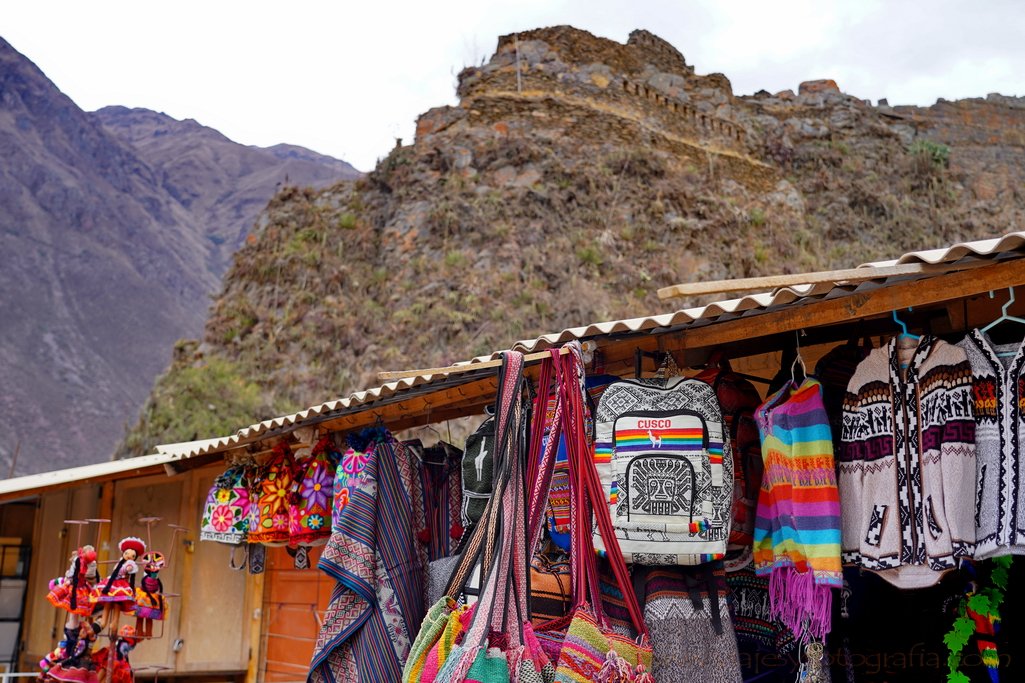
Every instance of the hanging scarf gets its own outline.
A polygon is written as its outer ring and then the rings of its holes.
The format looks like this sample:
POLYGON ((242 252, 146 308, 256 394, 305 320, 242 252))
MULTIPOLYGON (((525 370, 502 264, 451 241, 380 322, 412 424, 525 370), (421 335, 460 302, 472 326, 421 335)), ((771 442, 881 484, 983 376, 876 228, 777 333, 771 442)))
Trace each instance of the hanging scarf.
POLYGON ((829 421, 823 403, 821 383, 807 377, 799 387, 791 382, 768 398, 755 412, 762 441, 764 473, 758 501, 754 538, 754 559, 756 574, 769 577, 771 615, 778 618, 800 639, 811 637, 821 639, 829 632, 832 601, 831 588, 842 587, 840 555, 840 510, 829 421))
POLYGON ((337 581, 315 648, 309 676, 309 681, 399 681, 412 638, 424 617, 422 566, 415 539, 417 525, 412 505, 416 474, 407 450, 385 430, 377 428, 365 430, 349 441, 352 448, 343 456, 340 467, 348 467, 344 505, 336 501, 333 531, 318 566, 337 581))

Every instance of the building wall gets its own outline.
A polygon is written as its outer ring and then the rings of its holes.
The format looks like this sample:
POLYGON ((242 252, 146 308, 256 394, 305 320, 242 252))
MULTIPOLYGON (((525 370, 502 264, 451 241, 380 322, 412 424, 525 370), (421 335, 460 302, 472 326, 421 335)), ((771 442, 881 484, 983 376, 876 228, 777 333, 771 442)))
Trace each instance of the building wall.
MULTIPOLYGON (((155 667, 178 673, 224 672, 234 677, 245 672, 250 664, 251 624, 260 618, 260 595, 252 590, 253 581, 247 573, 229 569, 230 548, 216 543, 198 542, 199 523, 206 494, 215 476, 223 470, 223 464, 169 477, 162 475, 125 479, 112 484, 87 486, 42 495, 40 501, 33 544, 34 551, 23 638, 25 646, 21 661, 22 671, 31 671, 57 641, 67 614, 52 607, 45 599, 49 580, 66 572, 71 551, 79 544, 78 528, 64 523, 68 519, 109 517, 110 524, 85 526, 80 543, 92 543, 98 548, 101 576, 110 572, 119 556, 116 543, 125 535, 141 536, 151 548, 161 551, 170 562, 160 575, 171 606, 167 620, 154 623, 154 639, 141 643, 131 655, 134 668, 155 667), (149 532, 139 520, 146 517, 160 517, 149 532), (168 524, 184 526, 187 532, 175 534, 168 524)), ((121 615, 120 624, 136 624, 133 616, 121 615)))

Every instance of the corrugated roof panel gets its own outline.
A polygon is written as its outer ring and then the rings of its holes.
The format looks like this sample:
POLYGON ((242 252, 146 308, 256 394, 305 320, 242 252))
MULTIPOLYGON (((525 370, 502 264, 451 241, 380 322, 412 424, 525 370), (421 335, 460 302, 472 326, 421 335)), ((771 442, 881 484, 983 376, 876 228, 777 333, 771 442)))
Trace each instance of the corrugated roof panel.
POLYGON ((1019 250, 1025 247, 1025 231, 1010 232, 998 238, 986 239, 962 242, 943 248, 910 252, 903 255, 895 260, 869 263, 864 265, 877 267, 919 262, 931 264, 955 262, 966 256, 986 257, 1019 250))
POLYGON ((90 480, 101 481, 110 479, 125 473, 161 467, 165 464, 181 459, 182 455, 158 453, 139 457, 112 461, 13 478, 0 481, 0 499, 8 500, 23 495, 30 495, 48 489, 52 489, 90 480))

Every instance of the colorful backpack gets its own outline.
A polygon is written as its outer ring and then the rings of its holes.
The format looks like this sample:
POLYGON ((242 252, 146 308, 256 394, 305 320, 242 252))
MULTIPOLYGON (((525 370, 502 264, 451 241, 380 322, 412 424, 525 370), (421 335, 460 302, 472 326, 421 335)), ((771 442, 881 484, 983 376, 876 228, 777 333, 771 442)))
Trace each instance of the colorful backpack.
MULTIPOLYGON (((617 539, 627 563, 696 565, 724 557, 732 518, 733 462, 729 440, 724 438, 721 410, 713 388, 703 381, 681 377, 668 380, 624 380, 608 385, 596 409, 595 462, 600 474, 617 539)), ((605 549, 595 534, 595 547, 605 549)))
POLYGON ((289 498, 293 483, 295 465, 290 448, 285 442, 279 442, 274 448, 271 458, 261 470, 253 483, 252 498, 248 539, 250 543, 258 543, 268 545, 287 545, 289 541, 289 498))
POLYGON ((309 458, 297 465, 295 479, 292 486, 289 509, 289 546, 302 545, 308 546, 324 544, 331 533, 331 514, 333 495, 333 488, 339 454, 330 438, 325 437, 320 439, 313 449, 309 458))
POLYGON ((710 384, 714 389, 722 411, 725 430, 728 435, 733 457, 733 475, 734 481, 732 525, 728 542, 728 554, 726 560, 726 571, 732 571, 748 564, 751 559, 756 508, 763 470, 760 435, 754 417, 754 410, 763 402, 758 392, 750 382, 732 370, 728 360, 723 357, 721 352, 715 352, 709 360, 707 369, 694 378, 710 384))
POLYGON ((462 504, 461 521, 465 533, 471 530, 481 518, 493 491, 493 460, 495 447, 494 426, 494 418, 488 418, 467 438, 462 461, 462 504))
POLYGON ((201 522, 200 540, 220 542, 231 545, 240 545, 246 541, 250 516, 249 468, 244 465, 233 465, 215 480, 208 493, 201 522))

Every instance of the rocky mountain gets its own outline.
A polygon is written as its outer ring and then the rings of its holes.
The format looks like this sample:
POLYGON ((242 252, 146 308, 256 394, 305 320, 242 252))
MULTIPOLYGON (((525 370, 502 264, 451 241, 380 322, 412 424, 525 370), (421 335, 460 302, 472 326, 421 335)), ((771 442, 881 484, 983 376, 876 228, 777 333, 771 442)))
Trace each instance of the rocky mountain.
POLYGON ((145 109, 111 106, 99 110, 94 114, 108 131, 137 151, 157 173, 163 188, 195 216, 218 259, 219 272, 226 268, 234 251, 241 245, 253 221, 276 190, 288 184, 321 186, 330 182, 359 177, 359 172, 347 163, 297 146, 281 144, 268 148, 239 145, 213 129, 191 120, 179 121, 164 114, 145 109))
POLYGON ((699 75, 677 49, 647 31, 634 31, 625 45, 566 26, 501 37, 490 62, 459 74, 459 106, 434 108, 419 117, 415 142, 394 150, 366 177, 317 191, 285 189, 271 203, 228 271, 200 341, 181 344, 119 452, 124 456, 147 452, 157 443, 228 433, 236 427, 376 384, 377 370, 443 365, 506 346, 516 339, 591 321, 666 310, 654 292, 669 283, 846 266, 958 240, 1004 233, 1025 218, 1025 100, 993 96, 920 108, 876 105, 842 92, 832 81, 808 81, 798 91, 737 97, 723 74, 699 75))
POLYGON ((348 164, 287 145, 264 150, 237 145, 210 128, 141 110, 109 109, 93 114, 82 111, 25 57, 0 38, 0 252, 6 255, 0 278, 0 477, 8 471, 12 455, 18 454, 17 472, 26 473, 108 459, 127 422, 133 420, 155 376, 164 368, 175 339, 201 332, 210 299, 235 247, 266 202, 283 183, 320 184, 356 175, 348 164))

